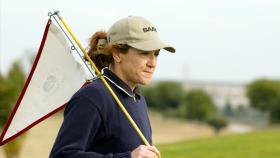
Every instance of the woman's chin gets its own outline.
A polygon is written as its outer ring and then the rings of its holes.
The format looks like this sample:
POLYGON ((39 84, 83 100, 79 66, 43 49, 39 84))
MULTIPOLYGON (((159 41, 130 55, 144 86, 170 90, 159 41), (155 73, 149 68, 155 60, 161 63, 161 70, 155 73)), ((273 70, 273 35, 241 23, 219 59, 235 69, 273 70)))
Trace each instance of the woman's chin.
POLYGON ((143 85, 147 85, 151 82, 151 78, 146 78, 142 80, 141 80, 140 84, 143 85))

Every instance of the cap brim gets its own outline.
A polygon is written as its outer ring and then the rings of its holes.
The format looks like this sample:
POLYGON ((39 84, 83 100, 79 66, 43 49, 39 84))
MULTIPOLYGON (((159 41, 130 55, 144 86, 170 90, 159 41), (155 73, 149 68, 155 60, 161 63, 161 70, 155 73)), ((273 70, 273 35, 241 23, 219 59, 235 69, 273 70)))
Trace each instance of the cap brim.
POLYGON ((140 50, 146 51, 150 51, 155 50, 164 49, 172 53, 175 53, 176 51, 177 50, 173 47, 167 44, 166 44, 159 40, 148 40, 148 41, 133 43, 126 43, 130 46, 140 50))

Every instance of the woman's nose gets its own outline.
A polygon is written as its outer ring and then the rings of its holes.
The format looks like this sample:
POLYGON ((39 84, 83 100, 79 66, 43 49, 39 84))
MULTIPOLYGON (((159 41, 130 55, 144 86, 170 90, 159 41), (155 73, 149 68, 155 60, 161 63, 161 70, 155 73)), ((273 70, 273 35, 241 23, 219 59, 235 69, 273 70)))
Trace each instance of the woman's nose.
POLYGON ((152 67, 156 67, 157 61, 157 56, 153 53, 151 53, 151 54, 148 61, 148 66, 152 67))

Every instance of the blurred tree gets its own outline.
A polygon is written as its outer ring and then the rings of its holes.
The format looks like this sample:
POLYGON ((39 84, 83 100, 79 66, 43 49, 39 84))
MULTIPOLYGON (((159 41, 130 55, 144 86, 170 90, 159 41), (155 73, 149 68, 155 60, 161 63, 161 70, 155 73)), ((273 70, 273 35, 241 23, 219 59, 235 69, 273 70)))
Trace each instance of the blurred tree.
POLYGON ((275 123, 280 123, 280 94, 278 97, 274 99, 271 106, 270 115, 270 122, 275 123))
POLYGON ((250 101, 250 105, 253 107, 258 109, 262 111, 268 111, 270 114, 270 121, 273 122, 280 122, 280 113, 277 111, 280 111, 280 98, 280 81, 264 79, 260 79, 255 81, 248 85, 247 95, 250 101))
POLYGON ((216 134, 220 134, 218 133, 222 130, 221 129, 225 128, 228 124, 227 120, 224 118, 220 117, 216 115, 215 116, 211 116, 208 118, 207 118, 206 122, 211 126, 212 126, 216 134))
POLYGON ((11 104, 9 105, 13 106, 13 104, 12 104, 13 102, 14 104, 23 88, 25 81, 25 76, 24 72, 20 66, 19 62, 15 62, 12 67, 8 74, 7 82, 11 90, 9 92, 9 99, 11 104))
POLYGON ((10 107, 6 105, 9 105, 9 100, 5 98, 7 97, 9 93, 7 92, 11 91, 9 85, 7 83, 5 78, 0 74, 0 110, 1 108, 0 113, 0 127, 3 127, 7 120, 10 109, 10 107))
POLYGON ((192 90, 188 92, 187 92, 184 100, 184 104, 183 104, 186 108, 186 118, 191 119, 202 121, 207 121, 205 120, 209 117, 217 114, 217 111, 212 100, 211 99, 204 91, 200 90, 192 90))
MULTIPOLYGON (((1 74, 0 79, 0 126, 2 129, 5 124, 18 97, 24 85, 25 81, 25 75, 21 67, 20 66, 19 62, 15 62, 12 66, 11 70, 8 73, 7 77, 5 79, 1 74)), ((18 157, 24 138, 24 136, 20 136, 22 137, 16 139, 9 143, 5 145, 4 146, 4 150, 7 158, 14 158, 18 157)))
POLYGON ((162 81, 154 85, 148 87, 144 87, 142 91, 142 93, 144 96, 149 107, 156 108, 154 109, 160 110, 173 109, 178 107, 183 97, 183 89, 181 83, 173 81, 162 81))
POLYGON ((155 90, 155 86, 153 85, 154 86, 149 86, 143 87, 141 88, 142 94, 145 98, 146 101, 149 108, 152 108, 157 109, 157 98, 155 98, 159 95, 156 93, 159 93, 155 90))
POLYGON ((2 126, 5 124, 8 117, 10 113, 11 108, 13 107, 18 96, 23 87, 25 80, 25 75, 21 68, 20 67, 19 62, 15 62, 12 66, 12 67, 8 74, 7 78, 4 78, 1 74, 0 81, 0 106, 1 110, 0 115, 0 126, 2 126))

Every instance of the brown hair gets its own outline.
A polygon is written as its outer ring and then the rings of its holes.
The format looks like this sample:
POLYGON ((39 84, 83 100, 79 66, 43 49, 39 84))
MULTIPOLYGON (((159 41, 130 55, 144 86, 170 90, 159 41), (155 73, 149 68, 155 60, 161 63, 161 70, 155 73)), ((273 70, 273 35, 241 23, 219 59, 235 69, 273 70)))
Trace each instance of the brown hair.
POLYGON ((119 51, 122 53, 126 53, 128 50, 130 46, 129 46, 125 44, 111 44, 107 42, 107 33, 104 31, 99 31, 92 35, 91 39, 90 37, 90 42, 88 47, 87 52, 88 55, 95 64, 99 71, 103 68, 108 66, 113 63, 114 59, 113 61, 112 52, 115 51, 119 51))

